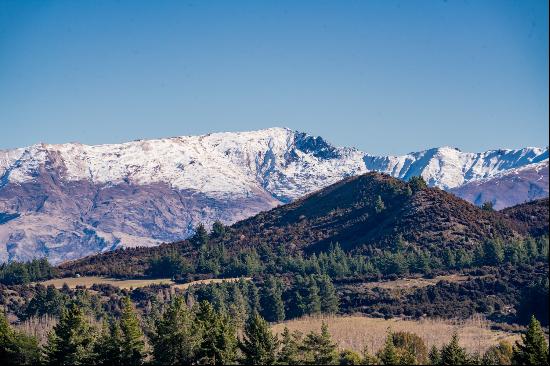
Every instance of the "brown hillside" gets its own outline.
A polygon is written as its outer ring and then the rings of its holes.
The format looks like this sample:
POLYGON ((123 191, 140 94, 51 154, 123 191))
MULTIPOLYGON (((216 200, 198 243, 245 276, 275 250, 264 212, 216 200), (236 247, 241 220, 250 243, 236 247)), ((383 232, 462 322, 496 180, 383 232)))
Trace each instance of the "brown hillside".
POLYGON ((426 188, 412 193, 408 183, 379 173, 368 173, 363 175, 347 179, 292 203, 260 214, 232 226, 230 244, 255 245, 262 243, 273 245, 287 245, 296 250, 315 251, 324 250, 332 243, 339 242, 344 249, 358 251, 394 245, 401 238, 412 245, 431 250, 439 250, 448 245, 476 245, 487 239, 498 237, 505 239, 521 236, 526 230, 509 218, 497 212, 483 210, 451 194, 436 188, 426 188), (379 195, 385 208, 377 211, 376 204, 379 195))
MULTIPOLYGON (((508 210, 501 212, 483 210, 451 194, 435 188, 412 189, 412 184, 378 173, 369 173, 346 179, 294 202, 262 213, 228 227, 225 237, 211 240, 224 243, 226 249, 230 251, 246 247, 257 247, 261 244, 277 247, 283 246, 289 250, 309 252, 326 250, 333 243, 338 242, 345 250, 370 254, 373 250, 390 248, 397 243, 436 252, 448 246, 464 246, 471 247, 488 239, 498 237, 506 240, 527 235, 531 227, 520 220, 522 209, 508 210)), ((175 249, 188 257, 196 252, 189 240, 182 242, 167 244, 154 248, 142 248, 119 250, 63 264, 60 268, 71 273, 79 272, 92 274, 113 273, 112 269, 124 266, 122 273, 142 274, 150 258, 175 249)), ((534 213, 548 219, 548 210, 534 213)))
POLYGON ((502 214, 515 221, 533 236, 547 235, 549 231, 549 198, 545 198, 518 205, 500 211, 502 214))

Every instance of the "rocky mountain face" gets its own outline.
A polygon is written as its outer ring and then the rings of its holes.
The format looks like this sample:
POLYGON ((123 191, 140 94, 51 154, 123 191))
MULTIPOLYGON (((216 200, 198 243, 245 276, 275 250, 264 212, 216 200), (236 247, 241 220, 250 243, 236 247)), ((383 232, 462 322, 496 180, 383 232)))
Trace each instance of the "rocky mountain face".
MULTIPOLYGON (((350 148, 334 147, 321 138, 282 128, 272 129, 240 133, 223 133, 91 146, 79 144, 39 145, 0 152, 0 261, 25 260, 34 257, 46 256, 54 263, 120 247, 151 246, 188 237, 199 222, 209 225, 216 220, 232 223, 315 191, 345 178, 371 171, 379 171, 405 180, 413 176, 422 175, 429 185, 449 190, 474 202, 485 200, 485 196, 469 199, 471 190, 458 190, 468 184, 489 182, 506 177, 508 173, 537 167, 534 174, 522 174, 521 185, 537 184, 548 171, 548 149, 530 148, 515 150, 498 150, 481 153, 465 153, 453 148, 445 147, 399 156, 378 157, 350 148)), ((532 189, 511 198, 508 194, 486 196, 498 206, 506 206, 540 196, 532 189)))

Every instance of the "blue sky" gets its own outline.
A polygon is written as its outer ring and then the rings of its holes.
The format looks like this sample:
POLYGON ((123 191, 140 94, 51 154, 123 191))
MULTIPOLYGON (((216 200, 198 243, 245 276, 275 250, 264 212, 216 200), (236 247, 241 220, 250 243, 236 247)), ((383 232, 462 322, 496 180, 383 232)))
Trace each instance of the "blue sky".
POLYGON ((338 145, 351 146, 376 154, 398 154, 447 144, 468 151, 480 151, 495 147, 548 146, 548 1, 206 1, 0 1, 0 150, 39 142, 56 143, 75 141, 92 144, 223 131, 238 131, 283 126, 321 136, 338 145))

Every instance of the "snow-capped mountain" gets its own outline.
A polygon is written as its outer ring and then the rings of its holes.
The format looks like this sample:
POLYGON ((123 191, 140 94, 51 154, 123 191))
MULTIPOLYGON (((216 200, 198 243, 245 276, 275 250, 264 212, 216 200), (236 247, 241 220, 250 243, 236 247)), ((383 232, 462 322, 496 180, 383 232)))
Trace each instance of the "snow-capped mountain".
POLYGON ((481 205, 485 202, 492 202, 495 209, 499 210, 520 203, 531 201, 549 196, 549 164, 547 160, 541 162, 506 170, 492 177, 483 179, 475 180, 449 190, 452 193, 477 205, 481 205))
POLYGON ((92 146, 73 143, 57 145, 42 144, 0 152, 0 261, 47 255, 54 263, 121 246, 155 245, 162 241, 174 241, 189 236, 200 221, 208 225, 216 220, 231 223, 319 189, 346 177, 374 170, 404 179, 421 174, 430 185, 452 190, 472 181, 491 178, 510 170, 548 161, 548 148, 527 148, 516 150, 497 150, 480 153, 465 153, 453 148, 445 147, 399 156, 375 157, 352 148, 334 147, 321 138, 282 128, 272 128, 258 131, 235 133, 216 133, 200 136, 189 136, 92 146))

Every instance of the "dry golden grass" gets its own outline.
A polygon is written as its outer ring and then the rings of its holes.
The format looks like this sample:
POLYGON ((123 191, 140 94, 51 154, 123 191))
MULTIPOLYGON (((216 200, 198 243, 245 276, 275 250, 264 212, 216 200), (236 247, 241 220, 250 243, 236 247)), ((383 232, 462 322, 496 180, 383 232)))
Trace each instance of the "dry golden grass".
MULTIPOLYGON (((377 287, 385 289, 409 289, 420 288, 435 285, 440 281, 457 282, 463 282, 469 280, 470 276, 467 276, 455 274, 450 275, 438 276, 431 279, 423 278, 404 278, 396 280, 390 281, 379 281, 369 282, 362 284, 363 287, 368 288, 373 288, 377 287)), ((485 277, 481 276, 477 278, 485 277)))
POLYGON ((429 348, 433 345, 440 347, 449 341, 454 331, 458 333, 460 340, 460 344, 470 352, 483 352, 490 346, 504 340, 512 342, 519 339, 519 335, 500 331, 491 330, 487 321, 480 317, 476 317, 463 321, 451 321, 428 319, 416 321, 412 320, 371 318, 363 316, 321 316, 317 317, 308 317, 275 324, 272 328, 275 333, 281 333, 286 326, 290 331, 297 330, 305 334, 311 331, 319 331, 323 322, 327 323, 330 332, 341 348, 346 348, 361 352, 366 344, 370 353, 378 351, 383 345, 388 330, 413 332, 420 336, 429 348))
POLYGON ((136 288, 143 287, 155 284, 167 284, 177 288, 184 289, 194 284, 213 283, 219 283, 224 281, 231 282, 238 281, 240 278, 216 279, 211 279, 195 281, 183 284, 177 284, 169 278, 159 279, 137 279, 123 280, 105 277, 87 276, 75 277, 55 279, 40 282, 43 286, 53 285, 57 288, 61 288, 66 283, 71 288, 75 288, 78 286, 85 286, 88 288, 95 284, 109 284, 124 289, 136 288))
POLYGON ((55 316, 47 315, 42 317, 33 317, 18 324, 16 326, 17 329, 29 335, 36 337, 40 345, 41 344, 45 344, 49 333, 53 328, 57 324, 58 320, 55 316))
POLYGON ((163 279, 140 279, 122 280, 111 278, 91 276, 84 276, 82 277, 73 277, 56 279, 40 282, 43 286, 53 285, 57 288, 61 288, 66 283, 71 288, 75 288, 78 286, 83 286, 90 287, 94 284, 109 284, 124 289, 143 287, 154 284, 168 284, 173 285, 174 283, 172 280, 167 278, 163 279))
POLYGON ((247 280, 247 281, 251 279, 250 277, 245 277, 241 278, 234 278, 216 279, 212 279, 200 280, 187 283, 183 284, 177 284, 172 286, 179 289, 186 289, 192 285, 203 284, 223 283, 224 282, 236 282, 242 279, 247 280))

